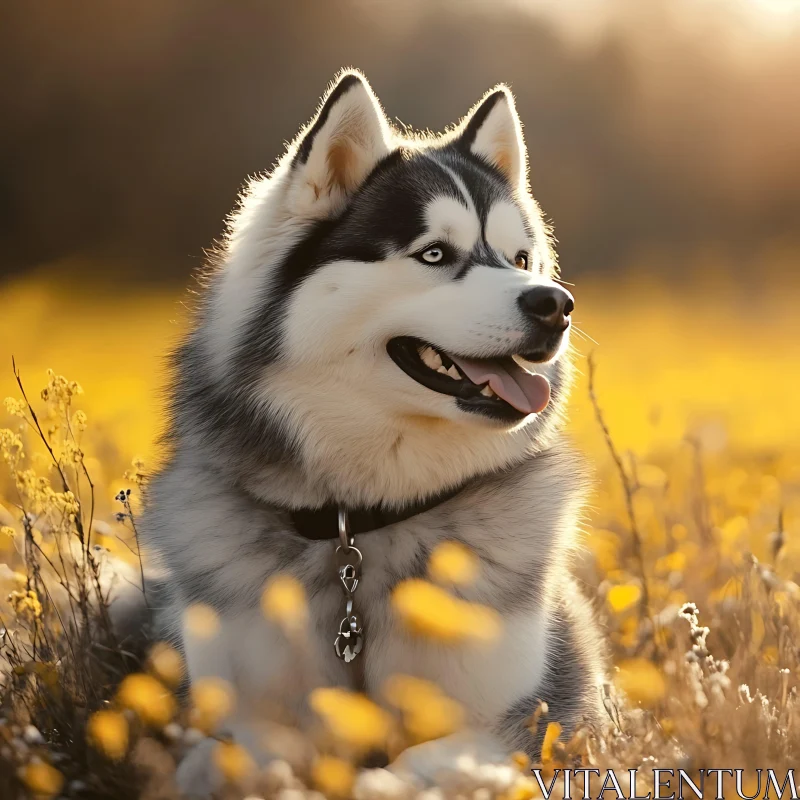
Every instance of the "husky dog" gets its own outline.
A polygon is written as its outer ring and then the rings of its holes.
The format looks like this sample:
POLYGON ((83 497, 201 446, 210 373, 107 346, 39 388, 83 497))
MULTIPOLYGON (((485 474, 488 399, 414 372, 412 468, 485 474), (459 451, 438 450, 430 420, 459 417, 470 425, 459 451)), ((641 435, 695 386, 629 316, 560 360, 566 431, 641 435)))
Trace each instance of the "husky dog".
MULTIPOLYGON (((539 743, 525 725, 541 699, 566 730, 596 711, 602 667, 594 621, 568 570, 584 492, 581 462, 558 437, 570 381, 568 346, 573 297, 557 283, 551 238, 528 188, 527 156, 512 94, 502 85, 488 92, 458 126, 441 136, 400 134, 388 121, 364 76, 347 70, 332 85, 316 113, 269 175, 251 180, 229 222, 194 327, 176 356, 168 462, 151 484, 141 532, 146 546, 172 577, 160 624, 184 650, 191 680, 213 675, 234 685, 238 702, 226 725, 232 736, 263 758, 263 709, 277 697, 305 713, 297 676, 302 671, 307 685, 340 685, 378 696, 389 675, 407 673, 434 681, 465 707, 470 728, 490 734, 507 749, 536 753, 539 743), (402 580, 425 576, 429 553, 444 541, 460 542, 478 556, 481 574, 460 596, 494 609, 503 620, 502 634, 488 645, 451 647, 410 634, 392 612, 391 591, 402 580), (267 579, 288 572, 304 586, 308 601, 308 640, 302 664, 280 629, 265 619, 259 603, 267 579), (333 652, 336 634, 353 635, 347 656, 354 656, 356 626, 340 628, 344 592, 336 567, 337 512, 346 511, 363 563, 354 600, 363 650, 348 663, 333 652), (184 610, 198 602, 213 607, 221 619, 218 634, 206 640, 184 625, 184 610)), ((185 791, 203 795, 214 785, 202 746, 185 760, 178 774, 185 791)))

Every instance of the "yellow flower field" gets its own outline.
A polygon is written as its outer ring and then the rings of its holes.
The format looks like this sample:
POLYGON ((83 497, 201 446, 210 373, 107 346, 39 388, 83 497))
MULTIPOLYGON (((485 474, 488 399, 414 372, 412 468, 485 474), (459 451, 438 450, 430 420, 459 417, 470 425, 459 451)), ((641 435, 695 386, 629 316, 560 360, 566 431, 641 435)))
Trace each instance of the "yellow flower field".
MULTIPOLYGON (((575 288, 579 372, 568 430, 596 476, 575 567, 607 630, 613 667, 604 691, 605 725, 566 738, 541 706, 529 724, 544 735, 542 770, 572 765, 651 771, 657 765, 689 770, 714 767, 786 769, 800 762, 800 417, 800 317, 794 310, 796 293, 776 285, 758 294, 710 277, 688 287, 617 278, 611 286, 587 279, 575 288), (594 371, 590 395, 590 352, 594 371)), ((67 568, 57 564, 65 541, 89 533, 92 542, 128 561, 133 581, 138 574, 134 522, 142 473, 158 461, 159 393, 166 380, 164 356, 186 322, 181 293, 157 295, 135 286, 85 290, 40 277, 0 289, 5 332, 0 345, 0 397, 14 398, 1 412, 0 515, 0 625, 23 642, 16 651, 0 638, 0 661, 11 673, 0 692, 9 711, 0 715, 0 797, 26 786, 30 796, 51 797, 82 780, 98 798, 104 780, 126 797, 172 797, 174 761, 203 732, 213 732, 220 707, 236 702, 229 687, 202 686, 181 706, 173 692, 183 672, 179 655, 163 644, 119 685, 126 659, 119 654, 104 661, 69 642, 68 624, 53 611, 82 578, 92 585, 94 557, 70 550, 67 568), (47 433, 72 488, 59 487, 45 449, 19 427, 27 413, 10 367, 12 355, 47 433), (95 486, 95 525, 89 526, 84 466, 95 486), (40 523, 23 525, 19 498, 27 511, 37 504, 40 523)), ((414 797, 418 790, 385 773, 359 769, 359 759, 369 746, 397 755, 407 746, 458 727, 461 709, 436 688, 412 676, 396 676, 383 696, 369 699, 340 690, 320 689, 310 697, 319 725, 300 734, 287 719, 276 719, 273 734, 286 756, 260 774, 243 750, 222 741, 214 757, 228 780, 223 796, 306 797, 315 789, 333 797, 414 797)), ((395 609, 416 636, 432 636, 459 647, 471 615, 487 612, 455 599, 452 588, 475 577, 473 557, 455 546, 433 554, 430 580, 400 587, 395 609), (436 604, 436 626, 424 613, 436 604)), ((525 758, 517 753, 504 770, 465 765, 459 784, 443 782, 436 797, 526 798, 540 796, 525 758)), ((262 605, 266 617, 284 620, 287 636, 301 648, 307 610, 300 586, 280 580, 266 588, 262 605)), ((220 626, 211 609, 197 608, 192 619, 212 638, 220 626)), ((78 616, 92 599, 75 594, 78 616)))

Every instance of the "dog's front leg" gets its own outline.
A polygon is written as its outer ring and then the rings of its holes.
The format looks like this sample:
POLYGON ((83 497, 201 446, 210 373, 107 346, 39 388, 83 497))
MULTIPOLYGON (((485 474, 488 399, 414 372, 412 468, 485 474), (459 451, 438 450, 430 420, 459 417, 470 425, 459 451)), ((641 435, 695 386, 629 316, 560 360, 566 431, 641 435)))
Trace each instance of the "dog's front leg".
MULTIPOLYGON (((189 800, 207 800, 223 789, 227 779, 217 764, 217 750, 221 745, 221 739, 230 739, 242 747, 250 754, 256 767, 261 768, 274 758, 267 746, 268 732, 263 722, 253 718, 238 717, 229 719, 220 733, 220 738, 208 737, 202 740, 190 750, 179 764, 176 775, 176 782, 182 794, 189 800)), ((237 777, 241 790, 248 792, 254 788, 251 783, 255 776, 245 774, 237 777)))
POLYGON ((520 696, 499 718, 494 729, 511 750, 524 752, 535 761, 540 758, 543 741, 549 722, 557 722, 561 727, 562 736, 567 738, 581 722, 590 723, 595 722, 602 717, 601 686, 604 681, 602 662, 598 656, 599 646, 587 635, 588 625, 580 623, 580 613, 587 613, 579 596, 574 596, 570 608, 553 614, 547 646, 547 654, 539 683, 534 691, 520 696), (531 724, 535 717, 537 724, 531 724))
MULTIPOLYGON (((297 654, 285 636, 265 619, 259 609, 250 609, 236 614, 220 614, 218 631, 212 636, 199 636, 190 627, 184 626, 183 635, 186 662, 193 691, 197 692, 204 682, 214 683, 230 691, 230 710, 217 721, 216 730, 220 738, 229 738, 246 749, 256 766, 263 766, 275 757, 270 753, 266 725, 279 697, 282 710, 302 716, 307 689, 298 679, 297 654)), ((188 798, 208 798, 221 789, 225 779, 216 762, 215 751, 221 742, 216 738, 209 738, 202 741, 188 753, 178 767, 177 780, 180 789, 188 798)), ((305 661, 313 665, 315 655, 309 654, 305 661)), ((309 683, 319 679, 318 675, 308 675, 309 683)))

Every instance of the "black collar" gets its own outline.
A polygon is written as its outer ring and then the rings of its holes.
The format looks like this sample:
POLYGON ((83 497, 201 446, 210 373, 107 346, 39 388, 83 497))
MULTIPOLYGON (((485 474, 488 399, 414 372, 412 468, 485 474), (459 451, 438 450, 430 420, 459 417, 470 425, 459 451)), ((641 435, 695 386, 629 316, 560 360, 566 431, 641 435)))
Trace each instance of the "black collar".
MULTIPOLYGON (((406 506, 399 510, 388 510, 378 506, 347 509, 348 513, 350 533, 354 535, 367 533, 410 518, 433 508, 456 495, 464 487, 458 486, 422 501, 406 506)), ((317 509, 295 509, 288 512, 295 530, 300 536, 312 540, 336 539, 339 535, 338 526, 338 505, 330 504, 317 509)))

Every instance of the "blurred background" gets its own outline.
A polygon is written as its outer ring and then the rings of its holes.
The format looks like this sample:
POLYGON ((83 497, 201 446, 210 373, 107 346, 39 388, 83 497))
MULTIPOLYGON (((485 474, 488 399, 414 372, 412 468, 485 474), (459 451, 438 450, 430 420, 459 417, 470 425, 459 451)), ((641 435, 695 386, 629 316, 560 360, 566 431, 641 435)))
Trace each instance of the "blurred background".
MULTIPOLYGON (((657 449, 689 433, 710 449, 738 446, 768 451, 800 443, 800 322, 795 308, 800 297, 800 2, 796 0, 312 0, 72 0, 68 3, 2 2, 0 35, 0 290, 0 396, 13 393, 12 353, 29 385, 39 387, 48 366, 83 383, 91 422, 121 459, 155 454, 164 354, 183 330, 185 292, 247 175, 268 169, 313 110, 328 82, 342 65, 364 69, 390 116, 416 128, 440 129, 459 118, 489 86, 510 82, 525 126, 534 192, 555 227, 564 279, 575 283, 578 325, 592 340, 576 339, 580 353, 596 352, 599 394, 622 447, 657 449)), ((578 437, 596 437, 583 383, 576 392, 572 425, 578 437)))
MULTIPOLYGON (((116 497, 126 486, 138 514, 144 478, 159 461, 166 354, 186 329, 197 271, 248 175, 269 169, 314 110, 330 79, 345 65, 364 69, 390 117, 415 128, 438 130, 456 121, 494 83, 507 81, 515 92, 530 153, 531 185, 558 237, 562 278, 574 285, 578 380, 570 406, 569 433, 594 466, 576 575, 598 611, 618 670, 613 679, 653 716, 625 716, 626 733, 591 748, 630 767, 680 761, 693 767, 731 763, 747 769, 797 765, 800 604, 800 0, 53 0, 0 0, 0 399, 21 397, 11 369, 12 355, 46 435, 81 502, 96 564, 110 553, 139 573, 138 544, 116 497), (589 392, 589 354, 596 368, 595 395, 615 449, 613 458, 589 392), (691 600, 702 612, 689 640, 679 609, 691 600), (45 374, 49 368, 81 384, 85 393, 64 407, 69 385, 45 374), (713 664, 698 657, 708 629, 713 664)), ((41 586, 31 566, 32 541, 52 568, 63 530, 72 537, 58 475, 19 402, 0 405, 0 627, 20 605, 20 589, 41 586)), ((18 666, 42 689, 57 667, 67 694, 40 729, 60 755, 84 742, 83 726, 94 701, 75 696, 68 652, 34 648, 34 660, 18 666)), ((172 757, 148 748, 146 763, 169 763, 172 757)), ((114 761, 115 781, 130 774, 114 761)), ((82 790, 98 784, 80 772, 82 790)), ((101 678, 96 703, 110 689, 101 678)), ((74 764, 99 763, 81 753, 74 764)))

